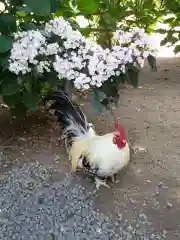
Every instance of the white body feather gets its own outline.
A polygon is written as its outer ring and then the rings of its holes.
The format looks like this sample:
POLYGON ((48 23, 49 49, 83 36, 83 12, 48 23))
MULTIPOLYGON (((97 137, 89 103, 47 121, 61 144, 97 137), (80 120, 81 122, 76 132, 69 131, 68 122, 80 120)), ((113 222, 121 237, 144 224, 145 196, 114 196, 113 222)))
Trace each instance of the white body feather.
POLYGON ((113 144, 113 137, 114 137, 113 133, 109 133, 105 135, 101 136, 96 135, 94 130, 91 127, 87 135, 85 137, 80 140, 76 139, 73 144, 70 153, 70 159, 72 163, 72 167, 75 171, 77 167, 82 168, 82 159, 80 159, 81 154, 87 157, 90 165, 92 169, 98 167, 99 171, 96 173, 100 176, 112 176, 116 173, 118 172, 127 165, 130 159, 130 152, 128 143, 127 142, 125 147, 121 149, 118 148, 117 145, 113 144))
POLYGON ((94 136, 91 140, 89 144, 89 149, 88 158, 89 162, 92 167, 98 166, 99 168, 98 175, 101 176, 112 176, 116 173, 118 172, 127 165, 130 159, 130 153, 128 144, 127 142, 125 147, 121 149, 118 148, 117 145, 113 144, 113 133, 110 133, 103 136, 94 136))

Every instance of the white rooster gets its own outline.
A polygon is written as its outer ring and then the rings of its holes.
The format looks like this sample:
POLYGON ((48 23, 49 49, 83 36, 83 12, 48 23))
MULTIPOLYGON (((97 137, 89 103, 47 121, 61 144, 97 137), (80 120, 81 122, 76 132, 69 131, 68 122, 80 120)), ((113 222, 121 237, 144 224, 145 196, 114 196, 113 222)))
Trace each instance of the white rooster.
POLYGON ((109 187, 106 181, 109 176, 113 181, 114 175, 127 165, 130 159, 130 152, 128 143, 126 140, 126 136, 124 131, 119 124, 115 124, 115 131, 101 136, 97 135, 93 128, 91 124, 88 123, 86 117, 83 112, 77 104, 73 101, 69 99, 66 93, 62 92, 53 92, 47 96, 45 100, 49 107, 51 114, 57 116, 57 120, 61 126, 62 132, 62 137, 65 141, 66 147, 69 154, 69 160, 71 161, 72 171, 76 171, 78 168, 82 169, 91 174, 95 177, 96 185, 97 189, 101 185, 109 187))

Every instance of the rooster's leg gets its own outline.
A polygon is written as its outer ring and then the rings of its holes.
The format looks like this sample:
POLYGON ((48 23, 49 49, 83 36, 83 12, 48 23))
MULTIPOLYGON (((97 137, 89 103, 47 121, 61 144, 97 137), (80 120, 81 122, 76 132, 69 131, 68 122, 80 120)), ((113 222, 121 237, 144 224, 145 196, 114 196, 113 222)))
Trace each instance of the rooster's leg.
POLYGON ((110 186, 106 183, 107 182, 97 177, 95 177, 95 183, 97 191, 100 187, 101 186, 106 186, 104 187, 110 188, 110 186))
POLYGON ((114 175, 110 177, 111 181, 114 183, 119 183, 119 180, 116 179, 116 174, 114 174, 114 175))

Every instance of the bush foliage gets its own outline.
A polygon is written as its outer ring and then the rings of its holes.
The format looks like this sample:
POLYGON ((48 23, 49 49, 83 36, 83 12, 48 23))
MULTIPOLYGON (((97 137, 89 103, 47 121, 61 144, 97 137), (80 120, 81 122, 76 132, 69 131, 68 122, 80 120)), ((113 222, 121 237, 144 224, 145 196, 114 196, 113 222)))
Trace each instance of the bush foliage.
MULTIPOLYGON (((0 19, 0 94, 3 98, 4 102, 10 107, 13 112, 22 113, 29 109, 35 111, 37 106, 41 100, 42 96, 52 89, 57 87, 65 88, 67 84, 67 79, 58 77, 56 71, 44 72, 40 75, 33 71, 27 74, 17 74, 9 70, 9 60, 12 54, 12 50, 15 42, 14 33, 19 32, 37 31, 43 32, 47 22, 58 17, 62 18, 68 21, 74 30, 78 30, 86 38, 94 39, 104 49, 109 48, 111 52, 113 47, 118 45, 114 38, 114 34, 117 30, 128 31, 133 27, 144 28, 147 33, 153 32, 156 22, 163 19, 162 17, 168 11, 178 14, 173 4, 169 4, 170 0, 162 3, 158 1, 147 0, 135 1, 129 0, 125 1, 113 0, 114 1, 106 0, 101 1, 99 0, 66 0, 62 1, 58 0, 8 0, 3 2, 5 8, 1 10, 0 19), (88 26, 81 29, 76 20, 76 16, 84 16, 88 21, 88 26)), ((135 65, 134 58, 132 64, 126 64, 126 71, 108 78, 101 86, 97 87, 91 86, 92 94, 92 102, 97 111, 102 111, 102 103, 107 107, 111 101, 117 100, 118 94, 118 89, 119 85, 127 80, 135 87, 138 83, 138 75, 140 68, 137 60, 135 65)), ((156 69, 155 63, 155 59, 151 54, 147 56, 151 67, 156 69)), ((61 40, 58 38, 49 40, 52 44, 61 40)), ((129 43, 123 42, 123 48, 129 48, 129 43)), ((143 53, 146 49, 138 49, 143 53)), ((173 2, 177 5, 177 0, 173 2)), ((176 46, 176 51, 179 49, 176 46)), ((50 63, 50 58, 47 59, 50 63)))

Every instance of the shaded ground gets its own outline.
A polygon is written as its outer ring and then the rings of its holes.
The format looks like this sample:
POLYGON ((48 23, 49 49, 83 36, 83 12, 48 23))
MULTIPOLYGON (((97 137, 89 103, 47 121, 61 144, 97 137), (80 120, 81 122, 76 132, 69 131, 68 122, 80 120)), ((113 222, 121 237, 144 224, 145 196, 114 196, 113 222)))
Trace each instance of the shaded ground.
MULTIPOLYGON (((4 227, 0 239, 27 239, 27 231, 32 239, 133 239, 166 239, 173 240, 180 239, 180 208, 179 204, 180 198, 180 112, 179 80, 180 76, 180 59, 158 59, 159 66, 158 73, 153 73, 146 67, 141 75, 140 88, 136 89, 127 88, 122 91, 119 108, 116 114, 128 132, 129 139, 137 149, 132 156, 132 162, 127 172, 119 175, 120 182, 110 189, 102 188, 97 194, 93 193, 93 183, 85 177, 69 175, 69 165, 63 145, 59 140, 59 130, 54 120, 50 118, 42 111, 28 117, 27 121, 20 125, 17 121, 11 122, 6 109, 2 109, 0 117, 0 152, 4 152, 7 158, 0 157, 0 172, 2 179, 0 183, 0 201, 3 207, 3 200, 9 207, 6 214, 6 220, 1 206, 0 215, 0 225, 4 227), (17 226, 15 219, 20 216, 25 214, 33 219, 38 213, 42 220, 22 224, 19 230, 15 230, 17 226), (69 233, 61 236, 61 226, 73 229, 72 222, 79 222, 80 233, 69 233), (56 209, 57 213, 53 212, 49 216, 56 216, 56 220, 50 219, 55 222, 47 228, 45 220, 48 214, 47 209, 56 209), (70 220, 60 221, 60 210, 64 209, 63 214, 68 215, 67 209, 72 209, 70 220), (47 201, 44 207, 38 205, 37 199, 42 193, 47 201), (34 182, 33 188, 23 187, 20 183, 30 178, 29 182, 34 182), (40 223, 46 228, 36 234, 32 235, 36 227, 40 223), (82 224, 92 218, 93 223, 90 230, 82 224), (102 223, 110 224, 110 219, 105 217, 110 217, 112 222, 111 231, 102 223), (66 204, 59 206, 64 196, 67 196, 66 204), (24 167, 20 170, 14 170, 6 175, 6 173, 17 167, 24 167), (39 178, 33 176, 46 174, 47 170, 47 176, 39 178), (32 164, 35 160, 41 163, 36 165, 32 164), (102 218, 98 217, 98 212, 103 214, 102 218), (49 231, 56 232, 56 238, 49 231), (50 172, 48 165, 54 166, 50 172), (55 196, 49 201, 47 196, 55 196), (76 216, 86 215, 84 219, 76 216), (27 230, 27 226, 31 226, 32 230, 27 230), (32 165, 23 166, 24 162, 32 165), (7 231, 16 237, 11 237, 7 231), (19 238, 25 234, 26 238, 19 238), (28 212, 28 208, 34 211, 28 212), (34 173, 36 168, 38 173, 34 173), (15 203, 10 204, 11 200, 15 203), (3 235, 6 231, 7 236, 3 235), (90 209, 94 208, 95 212, 90 209)), ((88 101, 84 105, 89 121, 95 124, 98 132, 103 133, 113 130, 113 120, 111 116, 107 116, 104 122, 97 122, 88 101)), ((18 223, 25 222, 23 218, 18 223)), ((73 228, 78 229, 78 225, 73 228)))

